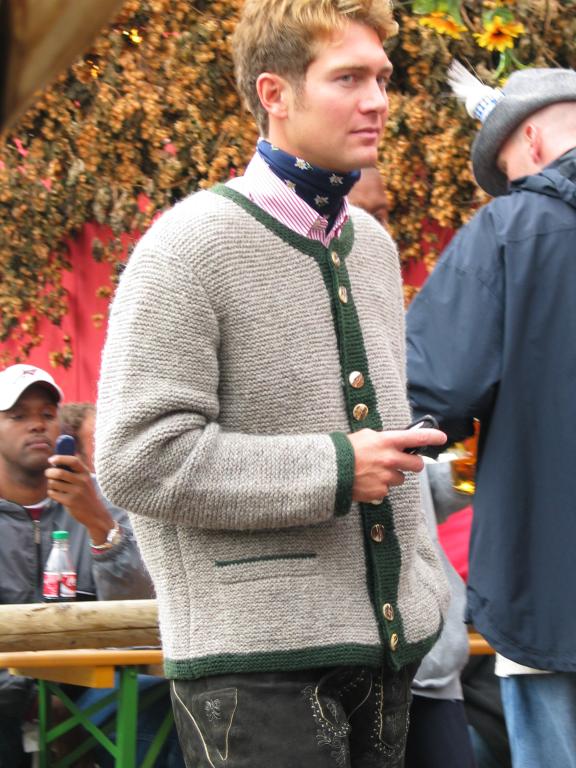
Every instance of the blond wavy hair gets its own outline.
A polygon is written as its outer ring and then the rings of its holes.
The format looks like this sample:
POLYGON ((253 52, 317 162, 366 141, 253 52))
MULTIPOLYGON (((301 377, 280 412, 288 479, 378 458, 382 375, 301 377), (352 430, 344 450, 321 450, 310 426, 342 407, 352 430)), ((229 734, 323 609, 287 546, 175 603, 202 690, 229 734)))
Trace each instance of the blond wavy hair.
POLYGON ((262 72, 273 72, 286 78, 297 88, 303 83, 308 67, 315 57, 319 45, 334 33, 341 31, 349 21, 362 23, 374 30, 382 42, 397 33, 398 26, 393 17, 391 0, 246 0, 240 19, 233 36, 232 45, 237 87, 247 107, 253 114, 263 135, 268 132, 268 116, 259 99, 255 83, 262 72))

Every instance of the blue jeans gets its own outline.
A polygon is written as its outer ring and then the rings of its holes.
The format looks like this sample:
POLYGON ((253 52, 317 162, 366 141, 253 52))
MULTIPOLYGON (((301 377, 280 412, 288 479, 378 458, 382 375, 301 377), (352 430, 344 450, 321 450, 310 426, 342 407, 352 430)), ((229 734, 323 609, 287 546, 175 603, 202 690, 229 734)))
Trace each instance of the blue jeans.
POLYGON ((535 675, 518 675, 500 679, 501 693, 514 768, 576 768, 576 673, 555 673, 535 675))

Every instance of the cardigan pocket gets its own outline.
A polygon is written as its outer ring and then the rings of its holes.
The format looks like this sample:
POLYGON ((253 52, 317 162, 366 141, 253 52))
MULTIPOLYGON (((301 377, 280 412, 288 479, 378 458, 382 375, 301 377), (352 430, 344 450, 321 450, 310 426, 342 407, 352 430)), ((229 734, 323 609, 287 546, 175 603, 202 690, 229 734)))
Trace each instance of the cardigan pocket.
POLYGON ((296 553, 279 553, 225 560, 218 560, 214 561, 215 570, 217 579, 223 583, 233 583, 273 579, 278 578, 305 576, 309 576, 317 571, 317 556, 315 552, 300 552, 296 553))

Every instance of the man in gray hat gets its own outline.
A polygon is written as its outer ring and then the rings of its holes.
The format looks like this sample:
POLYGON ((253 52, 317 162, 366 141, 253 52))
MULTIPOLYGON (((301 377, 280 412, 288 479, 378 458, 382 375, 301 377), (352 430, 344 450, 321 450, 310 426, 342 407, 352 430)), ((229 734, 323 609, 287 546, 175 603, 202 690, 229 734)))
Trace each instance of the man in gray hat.
POLYGON ((483 124, 471 150, 474 173, 480 186, 495 197, 457 234, 408 312, 408 370, 411 401, 416 414, 433 413, 454 442, 472 434, 474 416, 481 421, 481 430, 468 591, 468 618, 498 652, 497 663, 515 767, 576 766, 576 619, 573 596, 573 545, 576 535, 572 473, 576 451, 576 249, 576 72, 569 70, 529 69, 514 73, 501 91, 488 88, 460 70, 451 71, 453 87, 483 124))

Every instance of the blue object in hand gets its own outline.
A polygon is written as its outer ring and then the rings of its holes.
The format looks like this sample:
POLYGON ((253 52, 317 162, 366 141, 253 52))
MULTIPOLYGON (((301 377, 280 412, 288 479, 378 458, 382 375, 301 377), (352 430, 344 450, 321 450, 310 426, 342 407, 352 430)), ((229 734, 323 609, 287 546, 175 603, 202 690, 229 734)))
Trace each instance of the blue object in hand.
POLYGON ((56 441, 55 448, 55 455, 69 455, 73 456, 76 452, 75 441, 74 437, 69 435, 63 434, 58 437, 56 441))

